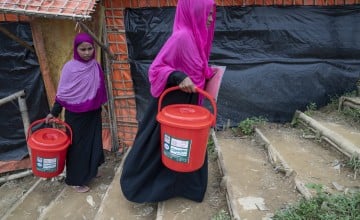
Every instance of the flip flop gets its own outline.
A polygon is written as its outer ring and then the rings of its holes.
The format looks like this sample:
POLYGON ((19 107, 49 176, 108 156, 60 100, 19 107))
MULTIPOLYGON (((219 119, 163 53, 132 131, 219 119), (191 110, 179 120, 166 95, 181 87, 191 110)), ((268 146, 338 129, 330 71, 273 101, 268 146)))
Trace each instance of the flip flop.
POLYGON ((77 191, 77 192, 82 193, 88 192, 90 189, 88 186, 84 185, 80 186, 73 186, 71 187, 77 191))

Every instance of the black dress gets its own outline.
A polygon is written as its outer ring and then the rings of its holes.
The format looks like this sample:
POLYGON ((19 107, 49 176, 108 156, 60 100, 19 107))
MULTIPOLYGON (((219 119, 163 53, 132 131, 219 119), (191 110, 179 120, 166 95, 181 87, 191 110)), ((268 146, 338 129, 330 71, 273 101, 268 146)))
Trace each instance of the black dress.
MULTIPOLYGON (((76 186, 87 185, 97 174, 99 165, 105 162, 102 141, 102 129, 101 108, 95 110, 86 112, 79 113, 71 112, 65 109, 65 122, 70 125, 73 133, 73 140, 67 151, 66 160, 66 177, 65 182, 69 185, 76 186)), ((56 118, 61 111, 63 107, 56 101, 51 112, 56 118)))
MULTIPOLYGON (((173 171, 164 166, 161 160, 160 124, 156 120, 158 102, 158 98, 153 98, 150 102, 148 109, 139 125, 139 129, 133 145, 124 162, 123 170, 120 179, 120 183, 123 194, 130 201, 139 203, 150 202, 160 202, 175 197, 183 197, 198 202, 202 201, 207 188, 208 174, 208 169, 207 156, 203 165, 199 170, 192 172, 184 173, 173 171)), ((198 93, 186 93, 179 90, 176 90, 167 94, 162 101, 162 106, 177 103, 183 103, 196 104, 198 101, 198 93)), ((169 76, 167 87, 177 85, 187 76, 179 72, 174 72, 169 76)))

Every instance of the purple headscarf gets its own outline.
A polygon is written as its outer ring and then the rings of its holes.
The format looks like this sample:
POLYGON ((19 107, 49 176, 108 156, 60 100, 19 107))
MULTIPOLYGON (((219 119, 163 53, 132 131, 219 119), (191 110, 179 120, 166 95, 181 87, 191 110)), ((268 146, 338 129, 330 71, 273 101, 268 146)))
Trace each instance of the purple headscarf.
POLYGON ((95 51, 91 60, 86 61, 81 58, 77 52, 77 47, 84 42, 88 42, 94 46, 94 42, 90 35, 84 33, 80 33, 76 35, 74 42, 74 58, 66 63, 63 67, 56 96, 56 101, 58 102, 66 109, 73 112, 84 112, 97 109, 107 101, 103 72, 101 67, 95 59, 95 51))
POLYGON ((151 65, 149 69, 149 79, 151 86, 151 95, 158 98, 165 88, 168 76, 175 71, 181 71, 189 76, 196 86, 203 89, 205 85, 205 81, 214 75, 208 65, 208 62, 213 39, 216 16, 216 6, 214 0, 179 0, 177 5, 173 29, 173 33, 164 45, 151 65), (209 27, 207 27, 207 20, 212 8, 213 12, 213 21, 209 27))

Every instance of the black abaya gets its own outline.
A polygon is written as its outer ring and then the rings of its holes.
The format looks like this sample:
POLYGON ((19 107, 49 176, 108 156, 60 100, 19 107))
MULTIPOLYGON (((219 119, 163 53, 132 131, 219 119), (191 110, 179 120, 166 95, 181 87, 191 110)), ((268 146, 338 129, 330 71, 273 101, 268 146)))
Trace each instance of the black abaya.
MULTIPOLYGON (((72 143, 67 150, 66 161, 66 177, 65 181, 67 185, 78 186, 87 185, 97 174, 99 165, 105 162, 102 141, 102 129, 101 108, 95 110, 81 113, 76 113, 65 110, 65 122, 69 124, 73 132, 72 143)), ((58 102, 55 103, 51 113, 56 116, 61 112, 62 108, 58 102)))
MULTIPOLYGON (((173 197, 183 197, 198 202, 202 202, 207 186, 208 171, 207 156, 203 165, 199 170, 192 172, 184 173, 173 171, 164 166, 161 160, 160 124, 156 120, 158 99, 152 99, 148 109, 141 122, 133 145, 125 160, 122 173, 120 179, 120 184, 124 195, 128 200, 139 203, 148 202, 158 202, 169 199, 173 197)), ((162 106, 178 103, 187 103, 196 104, 198 101, 198 93, 185 93, 179 90, 167 94, 163 100, 162 106)), ((177 85, 180 80, 178 78, 177 82, 172 84, 177 85)))

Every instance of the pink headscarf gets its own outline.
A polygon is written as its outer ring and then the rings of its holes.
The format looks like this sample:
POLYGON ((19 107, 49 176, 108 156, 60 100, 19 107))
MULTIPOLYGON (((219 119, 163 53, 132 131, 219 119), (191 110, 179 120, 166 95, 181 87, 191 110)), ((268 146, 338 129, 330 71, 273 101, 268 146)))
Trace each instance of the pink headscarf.
POLYGON ((81 33, 76 36, 74 42, 74 58, 66 63, 63 67, 56 96, 56 101, 58 102, 66 109, 73 112, 83 112, 97 109, 108 100, 107 99, 103 73, 101 67, 95 59, 95 51, 91 60, 87 61, 84 60, 78 55, 77 50, 78 45, 84 42, 91 43, 94 47, 94 43, 91 37, 85 33, 81 33))
POLYGON ((211 78, 213 74, 208 65, 208 63, 214 32, 216 13, 216 6, 214 0, 179 0, 177 5, 173 29, 173 33, 164 45, 155 59, 149 69, 149 78, 151 86, 151 95, 158 98, 166 86, 168 76, 175 71, 179 71, 183 72, 189 76, 196 86, 200 88, 204 88, 206 79, 211 78), (213 12, 213 23, 207 28, 207 20, 212 8, 213 12))

